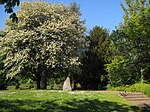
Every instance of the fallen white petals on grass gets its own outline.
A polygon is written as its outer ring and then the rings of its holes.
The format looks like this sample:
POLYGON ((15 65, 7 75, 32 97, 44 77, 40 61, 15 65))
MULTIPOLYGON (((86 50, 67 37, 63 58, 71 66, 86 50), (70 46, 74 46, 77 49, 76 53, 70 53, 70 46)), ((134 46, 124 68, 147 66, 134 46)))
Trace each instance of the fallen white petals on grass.
POLYGON ((18 92, 10 92, 10 94, 14 94, 18 92))
POLYGON ((89 92, 83 91, 76 91, 74 92, 72 91, 67 93, 72 94, 80 94, 84 95, 87 94, 91 94, 89 92))
POLYGON ((41 97, 45 94, 40 93, 37 93, 35 97, 41 97))

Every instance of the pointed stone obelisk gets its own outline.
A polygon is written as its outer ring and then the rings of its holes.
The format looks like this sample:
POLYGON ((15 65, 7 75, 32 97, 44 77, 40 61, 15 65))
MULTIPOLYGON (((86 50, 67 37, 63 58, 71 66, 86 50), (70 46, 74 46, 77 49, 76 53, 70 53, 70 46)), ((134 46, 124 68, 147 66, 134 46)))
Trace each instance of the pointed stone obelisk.
POLYGON ((70 78, 68 76, 64 82, 63 87, 63 91, 71 91, 72 90, 70 82, 70 78))

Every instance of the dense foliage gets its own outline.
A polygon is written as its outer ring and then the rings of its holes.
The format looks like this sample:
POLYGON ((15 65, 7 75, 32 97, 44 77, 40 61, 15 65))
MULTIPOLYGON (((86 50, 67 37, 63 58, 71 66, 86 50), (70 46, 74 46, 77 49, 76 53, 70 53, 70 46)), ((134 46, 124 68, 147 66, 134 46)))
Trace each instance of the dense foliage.
POLYGON ((4 72, 4 65, 3 61, 4 57, 2 56, 0 56, 0 90, 5 89, 6 89, 7 85, 6 80, 6 74, 4 72))
POLYGON ((5 63, 5 68, 7 72, 7 77, 13 77, 17 75, 21 75, 23 77, 29 77, 32 79, 37 81, 37 88, 46 88, 46 78, 50 75, 50 71, 55 68, 67 68, 72 65, 80 65, 79 58, 83 51, 86 44, 84 36, 85 27, 83 21, 80 21, 80 15, 77 9, 76 11, 74 5, 70 6, 66 6, 62 4, 50 4, 42 2, 34 2, 30 3, 26 2, 20 5, 20 9, 17 13, 19 19, 18 23, 14 23, 8 19, 7 22, 6 31, 7 33, 2 40, 1 44, 2 48, 1 53, 6 56, 5 63))
POLYGON ((150 70, 150 7, 149 3, 144 0, 139 1, 139 0, 133 1, 135 0, 127 0, 126 3, 127 7, 125 7, 121 4, 125 14, 124 15, 124 23, 120 24, 116 30, 112 33, 111 37, 114 42, 114 44, 116 47, 116 51, 118 55, 115 56, 111 63, 107 65, 107 70, 109 74, 110 85, 117 86, 123 85, 136 83, 136 82, 144 80, 147 82, 150 82, 149 74, 150 70))
MULTIPOLYGON (((26 2, 20 4, 20 9, 17 13, 18 19, 17 23, 12 22, 10 18, 6 20, 6 28, 4 31, 0 31, 0 37, 2 37, 0 43, 1 50, 0 51, 0 81, 2 85, 6 85, 6 78, 12 78, 17 88, 22 84, 22 88, 33 88, 36 80, 38 90, 39 89, 45 89, 49 83, 51 89, 58 89, 62 88, 63 82, 68 75, 75 90, 76 89, 106 89, 106 84, 110 84, 108 86, 115 87, 135 84, 136 82, 145 83, 150 83, 150 79, 149 75, 150 71, 150 1, 142 0, 125 0, 126 4, 120 4, 124 12, 124 22, 119 24, 113 32, 109 35, 109 30, 99 26, 95 26, 86 36, 85 32, 84 21, 80 20, 81 13, 80 12, 80 7, 75 3, 70 5, 58 4, 51 4, 43 2, 26 2)), ((12 10, 9 6, 19 5, 19 1, 13 0, 5 1, 1 0, 0 3, 6 5, 6 11, 12 10)))
POLYGON ((83 56, 82 62, 83 66, 81 67, 82 69, 82 75, 80 77, 80 82, 84 90, 85 89, 105 89, 105 87, 107 84, 108 79, 107 78, 107 73, 104 68, 105 68, 104 65, 105 64, 107 63, 107 58, 111 52, 111 50, 109 53, 109 46, 111 42, 109 38, 109 34, 108 30, 103 28, 103 27, 96 26, 89 32, 89 36, 87 38, 89 39, 89 43, 90 45, 87 52, 86 51, 84 58, 83 56))
MULTIPOLYGON (((4 55, 0 55, 0 91, 2 89, 6 89, 7 87, 6 74, 5 73, 3 59, 4 61, 5 57, 4 55)), ((0 39, 4 37, 5 36, 5 32, 1 30, 0 31, 0 39)))
POLYGON ((109 90, 117 91, 121 91, 132 92, 141 92, 147 95, 148 96, 150 96, 150 84, 140 83, 135 83, 137 84, 123 86, 117 87, 113 88, 115 87, 108 87, 109 90))

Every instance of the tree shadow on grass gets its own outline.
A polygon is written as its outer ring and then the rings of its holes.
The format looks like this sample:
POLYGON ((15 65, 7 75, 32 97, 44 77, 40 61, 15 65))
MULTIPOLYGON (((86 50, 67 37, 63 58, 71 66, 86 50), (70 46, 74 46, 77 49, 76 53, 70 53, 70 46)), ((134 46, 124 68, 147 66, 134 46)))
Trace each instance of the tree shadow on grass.
POLYGON ((48 101, 40 100, 41 101, 31 100, 0 100, 0 112, 114 112, 146 112, 145 110, 141 111, 138 107, 134 106, 129 106, 124 104, 116 103, 118 102, 100 101, 96 99, 92 100, 85 99, 83 100, 72 99, 71 101, 63 101, 60 103, 59 99, 55 99, 57 100, 48 101))

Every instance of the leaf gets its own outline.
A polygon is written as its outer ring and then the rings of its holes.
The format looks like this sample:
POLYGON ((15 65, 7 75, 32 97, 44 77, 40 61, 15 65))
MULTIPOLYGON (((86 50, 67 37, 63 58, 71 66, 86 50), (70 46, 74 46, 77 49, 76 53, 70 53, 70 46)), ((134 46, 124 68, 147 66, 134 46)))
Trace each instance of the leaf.
POLYGON ((11 7, 14 7, 16 5, 17 1, 16 0, 12 0, 11 3, 11 7))
POLYGON ((7 9, 6 7, 5 12, 10 13, 14 12, 13 11, 11 7, 8 8, 7 9))
POLYGON ((5 2, 5 0, 0 0, 0 4, 4 4, 5 2))
POLYGON ((17 18, 16 13, 12 13, 10 16, 10 19, 12 19, 12 21, 17 23, 18 21, 18 16, 17 18))
POLYGON ((17 0, 17 6, 21 5, 20 4, 20 0, 17 0))

